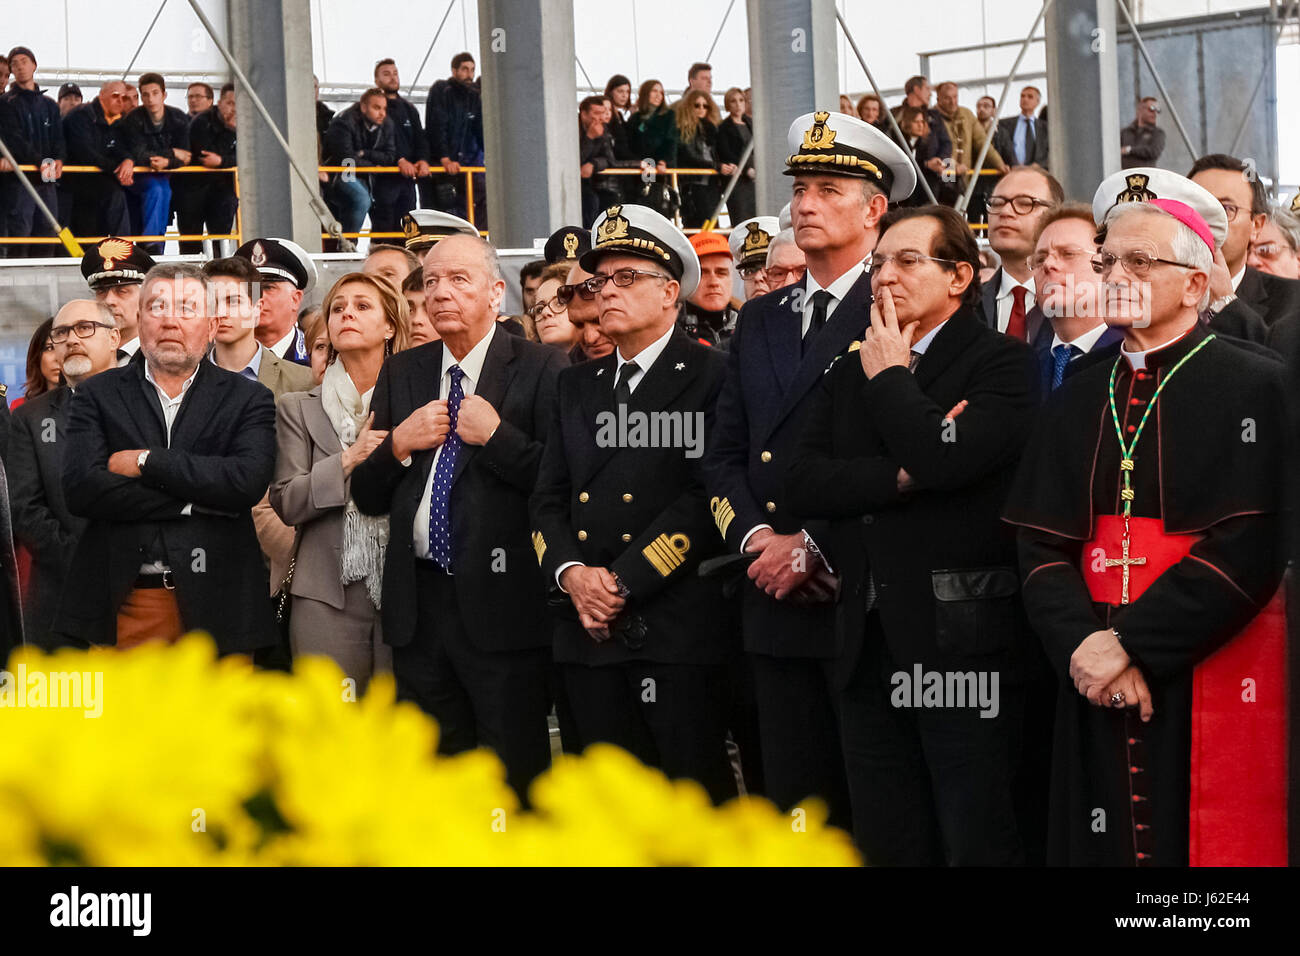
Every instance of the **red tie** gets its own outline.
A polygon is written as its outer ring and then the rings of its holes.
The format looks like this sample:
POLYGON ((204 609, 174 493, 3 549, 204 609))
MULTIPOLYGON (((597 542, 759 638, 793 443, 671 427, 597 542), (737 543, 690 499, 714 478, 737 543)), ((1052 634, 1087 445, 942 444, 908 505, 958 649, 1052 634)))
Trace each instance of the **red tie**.
POLYGON ((1018 285, 1012 288, 1013 303, 1006 331, 1007 335, 1023 341, 1027 341, 1026 324, 1025 297, 1027 290, 1024 286, 1018 285))

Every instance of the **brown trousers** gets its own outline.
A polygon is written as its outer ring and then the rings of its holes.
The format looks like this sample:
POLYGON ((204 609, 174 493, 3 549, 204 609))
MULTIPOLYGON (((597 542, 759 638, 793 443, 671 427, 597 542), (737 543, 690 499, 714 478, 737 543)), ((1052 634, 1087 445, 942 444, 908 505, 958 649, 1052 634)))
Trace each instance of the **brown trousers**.
POLYGON ((176 642, 184 631, 174 591, 164 588, 137 588, 129 592, 118 610, 116 648, 123 649, 133 647, 151 640, 163 640, 170 644, 176 642))

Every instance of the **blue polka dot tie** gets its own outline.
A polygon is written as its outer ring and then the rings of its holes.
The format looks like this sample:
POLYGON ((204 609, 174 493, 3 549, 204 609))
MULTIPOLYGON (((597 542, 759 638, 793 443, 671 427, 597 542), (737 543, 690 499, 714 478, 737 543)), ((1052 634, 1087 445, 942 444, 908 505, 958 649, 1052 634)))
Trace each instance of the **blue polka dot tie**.
POLYGON ((1075 354, 1082 351, 1075 346, 1068 344, 1060 344, 1052 348, 1053 364, 1051 390, 1055 390, 1060 387, 1063 382, 1066 369, 1075 354))
POLYGON ((462 442, 456 430, 459 409, 463 394, 461 382, 464 373, 456 364, 449 369, 451 384, 448 397, 450 428, 437 459, 434 472, 430 503, 430 557, 446 571, 451 572, 451 543, 449 502, 451 485, 457 459, 462 442))

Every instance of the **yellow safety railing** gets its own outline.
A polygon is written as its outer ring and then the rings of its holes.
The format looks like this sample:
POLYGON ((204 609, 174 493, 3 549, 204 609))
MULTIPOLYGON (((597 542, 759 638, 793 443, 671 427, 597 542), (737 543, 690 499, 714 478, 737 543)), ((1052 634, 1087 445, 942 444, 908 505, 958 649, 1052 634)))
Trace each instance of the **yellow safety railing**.
MULTIPOLYGON (((201 241, 205 239, 243 241, 241 214, 237 203, 234 231, 230 233, 136 235, 120 237, 138 242, 163 242, 173 240, 184 242, 201 241)), ((597 175, 628 176, 641 176, 649 172, 668 176, 673 190, 679 190, 679 176, 719 176, 718 170, 708 168, 667 168, 661 173, 646 167, 617 167, 603 170, 597 175)), ((147 166, 136 166, 134 171, 139 174, 224 173, 232 175, 237 201, 240 193, 238 167, 184 166, 166 170, 157 170, 147 166)), ((323 165, 318 167, 319 172, 328 173, 379 174, 399 174, 398 166, 361 166, 323 165)), ((461 165, 456 175, 465 176, 467 220, 475 225, 473 175, 487 172, 486 167, 461 165)), ((63 240, 57 237, 0 237, 0 244, 26 245, 31 244, 61 245, 63 240)), ((341 233, 342 237, 350 239, 369 238, 405 238, 402 232, 364 230, 341 233)), ((107 172, 97 166, 64 164, 62 173, 103 173, 107 172)), ((105 236, 74 237, 79 244, 94 243, 102 240, 105 236)), ((24 172, 39 172, 41 167, 23 164, 17 168, 24 172)), ((982 169, 978 176, 1001 176, 996 169, 982 169)), ((448 174, 444 166, 430 166, 430 174, 448 174)), ((973 222, 971 230, 986 231, 987 225, 973 222)), ((687 234, 702 231, 695 228, 684 228, 687 234)), ((321 239, 332 238, 328 233, 322 232, 321 239)), ((488 231, 480 230, 480 235, 487 236, 488 231)), ((676 217, 680 226, 680 214, 676 217)))

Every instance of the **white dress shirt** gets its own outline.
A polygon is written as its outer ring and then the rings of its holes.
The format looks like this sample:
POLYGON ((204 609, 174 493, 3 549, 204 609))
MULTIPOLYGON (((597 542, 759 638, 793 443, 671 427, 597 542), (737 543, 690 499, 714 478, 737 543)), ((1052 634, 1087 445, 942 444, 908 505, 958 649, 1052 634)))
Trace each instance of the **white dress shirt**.
POLYGON ((1081 354, 1088 354, 1107 329, 1106 323, 1101 323, 1073 340, 1067 343, 1054 333, 1051 348, 1053 352, 1058 345, 1067 344, 1076 347, 1081 354))
POLYGON ((801 338, 807 334, 811 324, 814 293, 818 291, 830 292, 831 298, 827 305, 826 321, 829 322, 836 308, 854 284, 863 274, 866 268, 865 261, 856 264, 823 289, 809 270, 805 275, 805 292, 802 304, 801 338))
POLYGON ((1027 290, 1024 307, 1026 316, 1035 304, 1035 290, 1034 279, 1032 275, 1023 284, 1016 281, 1004 267, 1001 271, 1001 281, 996 300, 998 331, 1005 333, 1008 327, 1011 313, 1014 303, 1012 290, 1018 286, 1022 286, 1027 290))
MULTIPOLYGON (((849 290, 866 271, 865 261, 856 264, 824 288, 819 284, 810 271, 805 273, 805 293, 802 304, 801 327, 801 337, 806 336, 811 324, 813 305, 813 294, 818 291, 827 291, 831 297, 827 304, 826 322, 829 322, 837 306, 847 294, 849 290)), ((740 544, 740 552, 744 553, 751 536, 762 529, 773 530, 769 523, 761 523, 749 529, 742 538, 740 544)))
POLYGON ((283 359, 287 359, 289 351, 293 348, 299 328, 295 324, 290 327, 288 332, 284 337, 273 344, 269 349, 277 358, 283 359))
MULTIPOLYGON (((441 374, 439 380, 439 399, 446 401, 449 397, 451 382, 450 368, 454 365, 458 365, 463 374, 460 384, 464 398, 473 395, 481 378, 483 366, 490 343, 497 330, 494 321, 484 337, 458 362, 444 343, 442 354, 441 374)), ((438 461, 444 446, 440 445, 435 451, 421 502, 414 517, 411 531, 415 555, 423 559, 430 559, 430 518, 432 489, 438 461)), ((412 459, 408 457, 402 464, 409 466, 412 459)))
POLYGON ((946 324, 948 320, 946 319, 927 333, 922 338, 911 345, 910 350, 919 356, 924 355, 939 332, 946 324))
MULTIPOLYGON (((160 403, 166 426, 167 445, 170 446, 170 435, 176 417, 190 387, 196 378, 198 371, 197 366, 189 378, 182 384, 182 388, 175 398, 168 395, 155 379, 147 362, 145 366, 145 379, 154 388, 160 403)), ((161 574, 168 570, 165 564, 160 560, 150 563, 142 564, 139 570, 143 574, 161 574)), ((188 516, 192 514, 192 504, 186 504, 181 513, 188 516)))
POLYGON ((140 341, 138 336, 128 342, 120 344, 119 350, 127 354, 117 359, 116 363, 117 367, 123 367, 129 363, 139 349, 140 345, 140 341))
MULTIPOLYGON (((662 336, 641 350, 634 358, 639 371, 631 374, 628 381, 629 392, 633 392, 665 349, 677 326, 674 322, 662 336)), ((572 561, 563 564, 555 571, 555 583, 564 590, 560 583, 560 577, 570 566, 584 566, 582 562, 572 561)), ((623 365, 632 360, 623 357, 620 349, 615 349, 616 362, 614 383, 617 383, 619 373, 623 365)))
POLYGON ((1234 294, 1235 293, 1244 277, 1246 267, 1244 264, 1240 270, 1231 279, 1231 283, 1234 294))
MULTIPOLYGON (((634 392, 639 384, 645 377, 649 369, 666 347, 677 326, 674 322, 662 336, 643 349, 634 357, 638 370, 630 375, 628 382, 629 392, 634 392)), ((613 388, 618 379, 622 366, 631 360, 624 358, 620 349, 616 349, 616 364, 614 380, 610 387, 613 388)))

